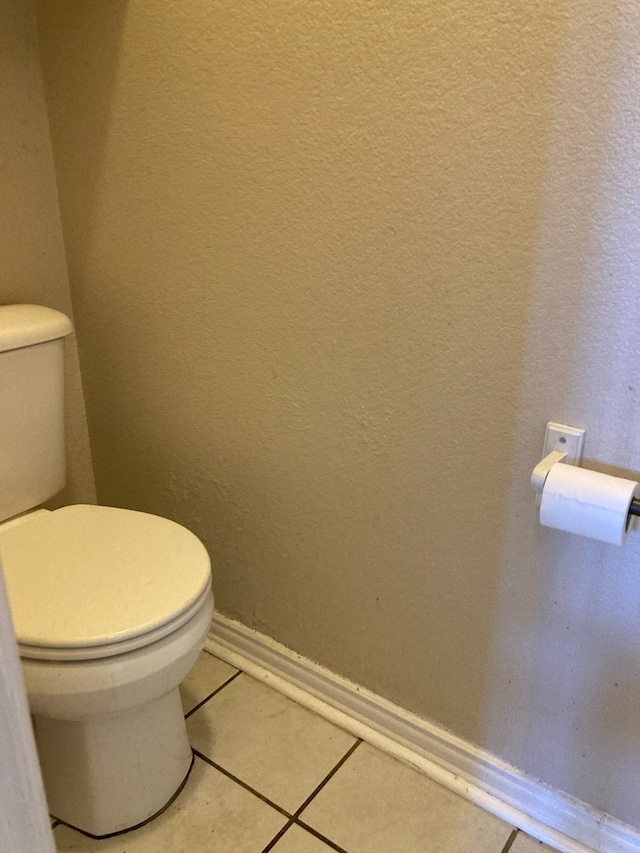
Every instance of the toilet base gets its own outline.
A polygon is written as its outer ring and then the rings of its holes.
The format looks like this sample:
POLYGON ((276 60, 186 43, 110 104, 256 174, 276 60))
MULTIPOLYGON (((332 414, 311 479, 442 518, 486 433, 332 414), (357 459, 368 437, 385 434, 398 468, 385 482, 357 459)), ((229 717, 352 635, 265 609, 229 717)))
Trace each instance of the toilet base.
POLYGON ((172 798, 181 786, 191 766, 192 754, 188 739, 178 687, 148 703, 119 713, 92 717, 78 721, 53 719, 34 715, 34 729, 49 810, 53 816, 88 834, 99 837, 131 829, 156 815, 172 798))

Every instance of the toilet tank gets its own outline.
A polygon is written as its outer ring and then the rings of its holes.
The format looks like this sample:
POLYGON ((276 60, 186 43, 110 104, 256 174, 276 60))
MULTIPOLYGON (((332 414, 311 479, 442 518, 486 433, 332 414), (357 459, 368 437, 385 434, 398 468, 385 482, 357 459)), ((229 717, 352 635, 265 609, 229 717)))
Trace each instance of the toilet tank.
POLYGON ((0 305, 0 522, 37 506, 61 490, 65 482, 64 366, 64 337, 73 330, 69 317, 53 309, 34 305, 0 305))

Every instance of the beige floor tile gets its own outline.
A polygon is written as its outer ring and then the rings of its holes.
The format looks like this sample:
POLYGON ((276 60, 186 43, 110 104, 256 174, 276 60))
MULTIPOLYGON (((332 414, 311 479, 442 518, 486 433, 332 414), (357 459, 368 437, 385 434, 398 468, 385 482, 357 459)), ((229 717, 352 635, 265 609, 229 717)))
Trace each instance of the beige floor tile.
POLYGON ((201 760, 197 759, 184 789, 176 800, 163 814, 140 829, 107 839, 99 840, 91 839, 60 824, 54 831, 57 850, 78 853, 183 853, 187 851, 214 851, 218 853, 255 853, 264 847, 286 823, 286 818, 249 792, 201 760))
POLYGON ((231 677, 238 670, 228 664, 205 651, 202 651, 193 667, 180 686, 182 703, 185 714, 231 677))
POLYGON ((551 847, 528 836, 521 832, 519 832, 510 850, 510 853, 556 853, 556 851, 551 847))
POLYGON ((287 831, 281 839, 276 843, 272 849, 273 853, 333 853, 333 849, 310 833, 293 824, 287 831))
POLYGON ((512 827, 434 782, 420 773, 365 744, 361 744, 352 755, 300 816, 302 820, 351 853, 459 853, 464 850, 479 853, 500 853, 509 837, 512 827))
POLYGON ((354 737, 262 683, 242 674, 191 716, 187 721, 190 740, 194 748, 207 756, 283 808, 293 813, 355 742, 354 737))

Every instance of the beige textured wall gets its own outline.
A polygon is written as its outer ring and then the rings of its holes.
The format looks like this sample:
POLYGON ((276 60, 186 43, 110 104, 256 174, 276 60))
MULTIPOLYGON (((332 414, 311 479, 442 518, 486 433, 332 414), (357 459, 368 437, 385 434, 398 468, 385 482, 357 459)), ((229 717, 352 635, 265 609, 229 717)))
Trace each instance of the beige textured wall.
MULTIPOLYGON (((0 303, 27 302, 46 305, 71 314, 70 294, 52 154, 39 58, 35 5, 31 0, 0 0, 0 184, 0 303)), ((57 501, 96 502, 82 389, 75 337, 68 340, 67 373, 67 417, 68 485, 57 501)))
POLYGON ((629 616, 640 603, 636 544, 623 551, 539 530, 528 482, 549 418, 588 427, 590 460, 640 470, 638 391, 630 355, 637 342, 636 309, 601 283, 630 280, 629 256, 620 256, 620 199, 635 185, 627 175, 635 107, 627 66, 635 54, 622 36, 640 33, 631 5, 483 0, 276 3, 39 0, 41 47, 100 501, 168 514, 200 534, 211 551, 218 608, 607 812, 637 824, 635 785, 640 742, 626 712, 640 703, 640 643, 629 616))

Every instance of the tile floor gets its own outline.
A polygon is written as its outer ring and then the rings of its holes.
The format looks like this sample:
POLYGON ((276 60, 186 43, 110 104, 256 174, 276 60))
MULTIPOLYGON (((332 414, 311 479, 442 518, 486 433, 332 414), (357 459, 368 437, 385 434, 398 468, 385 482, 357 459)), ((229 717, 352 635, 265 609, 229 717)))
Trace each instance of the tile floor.
POLYGON ((138 830, 101 840, 92 839, 59 823, 53 830, 58 850, 79 853, 255 853, 331 853, 462 853, 554 853, 551 849, 383 753, 204 651, 182 686, 183 701, 195 762, 183 791, 162 815, 138 830))

